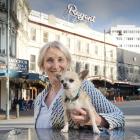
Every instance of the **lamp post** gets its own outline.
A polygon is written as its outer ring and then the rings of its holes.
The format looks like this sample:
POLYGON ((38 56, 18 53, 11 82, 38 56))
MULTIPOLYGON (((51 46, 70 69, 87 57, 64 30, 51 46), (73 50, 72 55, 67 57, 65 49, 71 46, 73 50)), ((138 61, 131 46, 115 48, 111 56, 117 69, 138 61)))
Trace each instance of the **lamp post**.
POLYGON ((10 25, 9 27, 10 21, 10 1, 8 0, 7 2, 8 8, 7 12, 8 10, 7 17, 7 67, 6 72, 7 70, 6 75, 6 90, 7 94, 6 107, 6 119, 9 119, 9 35, 10 25))
POLYGON ((106 41, 105 38, 106 40, 105 36, 106 32, 104 28, 104 82, 105 94, 106 92, 106 41))

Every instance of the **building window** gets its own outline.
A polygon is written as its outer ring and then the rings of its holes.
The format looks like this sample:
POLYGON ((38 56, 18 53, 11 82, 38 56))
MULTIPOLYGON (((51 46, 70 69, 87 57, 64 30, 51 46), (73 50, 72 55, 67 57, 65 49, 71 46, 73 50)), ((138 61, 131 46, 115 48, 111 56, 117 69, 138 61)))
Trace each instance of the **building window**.
POLYGON ((132 65, 130 68, 130 73, 133 73, 134 71, 134 69, 132 65))
POLYGON ((113 58, 113 50, 111 50, 110 53, 110 57, 113 58))
MULTIPOLYGON (((0 6, 2 9, 6 9, 6 0, 0 0, 0 6)), ((12 3, 14 3, 13 1, 12 3)))
POLYGON ((9 49, 10 53, 9 51, 11 57, 16 57, 16 36, 13 32, 11 35, 10 42, 10 51, 9 49))
POLYGON ((81 44, 80 40, 77 40, 77 49, 79 53, 81 50, 81 44))
POLYGON ((1 46, 2 48, 1 41, 1 27, 0 30, 0 55, 1 53, 1 49, 2 51, 1 46))
POLYGON ((111 79, 113 79, 113 67, 110 68, 111 79))
POLYGON ((138 69, 138 74, 140 74, 140 65, 138 69))
POLYGON ((36 29, 35 28, 31 28, 30 34, 31 40, 35 41, 36 39, 36 29))
POLYGON ((30 55, 30 69, 31 71, 35 71, 36 69, 36 56, 34 55, 30 55))
POLYGON ((100 67, 96 65, 94 68, 94 75, 98 75, 99 68, 100 67))
POLYGON ((89 64, 85 64, 85 69, 89 70, 87 69, 89 69, 89 64))
POLYGON ((60 35, 55 35, 55 39, 56 41, 60 41, 60 35))
POLYGON ((80 62, 76 62, 76 70, 75 70, 78 74, 80 72, 80 68, 81 66, 80 62))
POLYGON ((70 47, 70 38, 66 38, 66 45, 69 49, 70 47))
POLYGON ((43 35, 43 42, 47 43, 48 41, 48 32, 44 32, 43 35))
POLYGON ((5 45, 2 45, 2 28, 0 26, 0 55, 5 55, 6 54, 6 50, 5 45))
POLYGON ((89 53, 89 43, 87 43, 86 46, 86 51, 88 55, 89 53))
POLYGON ((99 47, 95 46, 95 54, 99 55, 98 54, 98 48, 99 47))

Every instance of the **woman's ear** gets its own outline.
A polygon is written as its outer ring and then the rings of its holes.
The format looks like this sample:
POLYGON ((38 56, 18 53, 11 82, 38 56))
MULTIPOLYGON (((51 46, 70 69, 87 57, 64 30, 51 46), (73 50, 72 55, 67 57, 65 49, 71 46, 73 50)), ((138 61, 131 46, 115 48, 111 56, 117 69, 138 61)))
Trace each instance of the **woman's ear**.
POLYGON ((89 71, 89 70, 86 69, 86 70, 81 71, 79 74, 79 76, 80 80, 84 80, 87 75, 88 75, 89 71))

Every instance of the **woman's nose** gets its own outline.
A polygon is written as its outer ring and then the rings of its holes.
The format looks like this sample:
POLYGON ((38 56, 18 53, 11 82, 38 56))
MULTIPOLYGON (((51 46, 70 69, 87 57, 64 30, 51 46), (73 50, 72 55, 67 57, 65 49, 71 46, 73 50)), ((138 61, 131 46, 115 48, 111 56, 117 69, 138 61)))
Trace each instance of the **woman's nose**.
POLYGON ((53 67, 57 69, 58 67, 59 69, 60 64, 56 61, 55 63, 54 61, 53 67))

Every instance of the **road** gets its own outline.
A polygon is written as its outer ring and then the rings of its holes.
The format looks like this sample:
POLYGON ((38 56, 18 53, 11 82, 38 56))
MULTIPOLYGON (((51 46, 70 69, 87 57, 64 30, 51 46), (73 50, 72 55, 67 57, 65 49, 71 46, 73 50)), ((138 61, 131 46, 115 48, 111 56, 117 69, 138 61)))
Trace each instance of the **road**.
POLYGON ((134 129, 137 133, 138 134, 140 135, 140 100, 136 100, 138 101, 128 101, 117 103, 116 104, 124 113, 125 114, 126 126, 127 126, 133 131, 134 129))
POLYGON ((115 104, 125 113, 123 114, 127 115, 131 116, 129 115, 134 116, 140 116, 140 100, 136 100, 138 101, 128 101, 117 103, 115 104))

